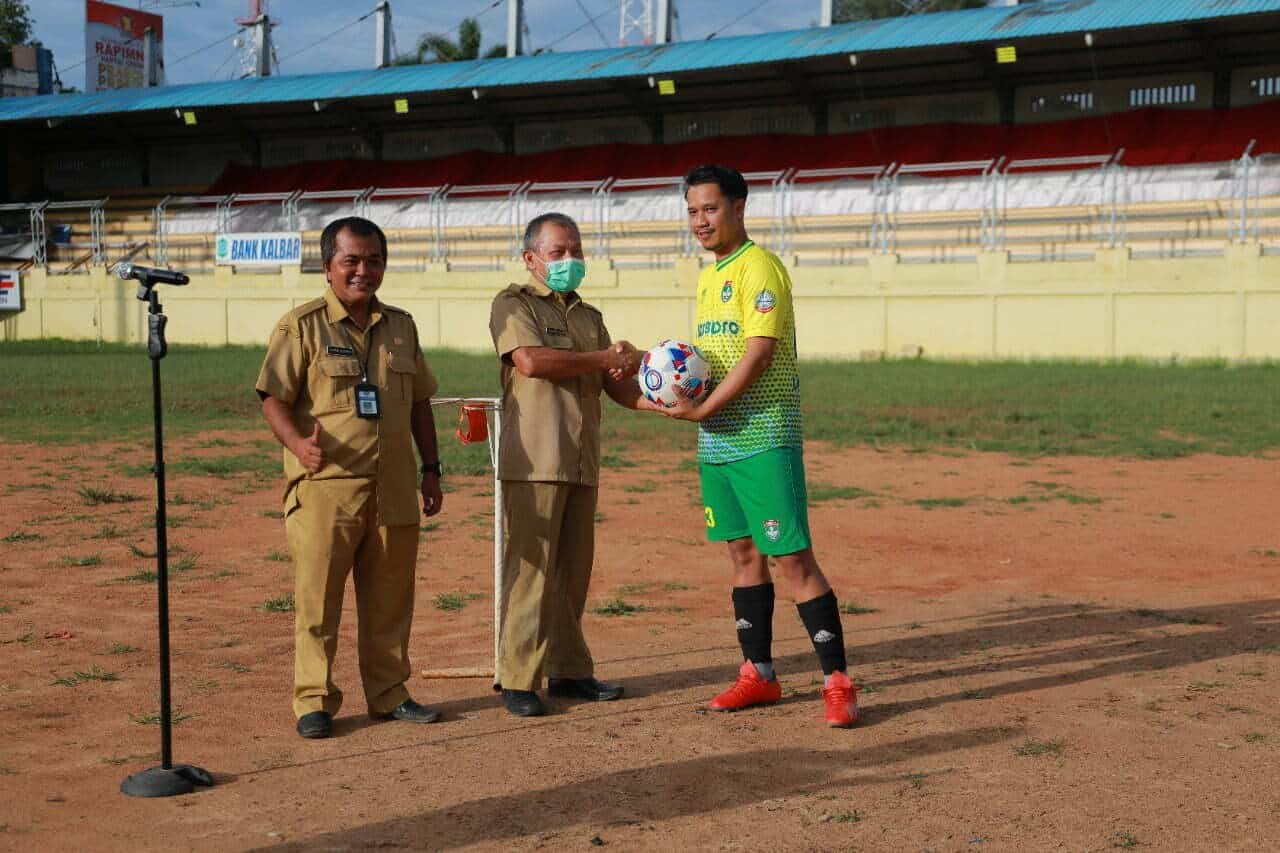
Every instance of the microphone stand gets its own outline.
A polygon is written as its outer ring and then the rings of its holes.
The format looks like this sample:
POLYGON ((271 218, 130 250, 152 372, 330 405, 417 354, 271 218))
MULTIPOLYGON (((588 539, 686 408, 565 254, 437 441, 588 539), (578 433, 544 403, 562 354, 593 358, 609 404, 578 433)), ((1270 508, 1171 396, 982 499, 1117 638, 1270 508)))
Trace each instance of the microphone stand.
MULTIPOLYGON (((148 303, 148 352, 151 360, 154 422, 154 472, 157 484, 156 532, 160 683, 161 766, 147 769, 126 777, 119 788, 123 794, 140 797, 164 797, 192 793, 196 785, 211 786, 214 780, 206 770, 192 765, 180 764, 175 766, 172 762, 168 590, 168 560, 165 473, 163 447, 160 361, 167 353, 165 334, 166 319, 154 288, 160 282, 139 269, 128 275, 139 279, 137 299, 148 303)), ((122 268, 120 277, 127 277, 122 268)))

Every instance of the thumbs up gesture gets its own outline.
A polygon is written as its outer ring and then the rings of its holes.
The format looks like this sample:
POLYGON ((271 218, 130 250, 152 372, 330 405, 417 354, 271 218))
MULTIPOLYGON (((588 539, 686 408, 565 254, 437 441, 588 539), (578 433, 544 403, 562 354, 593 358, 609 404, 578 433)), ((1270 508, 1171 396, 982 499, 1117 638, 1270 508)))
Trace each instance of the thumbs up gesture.
POLYGON ((319 423, 317 422, 311 435, 301 439, 292 451, 309 473, 316 474, 324 465, 324 454, 320 444, 321 428, 319 423))

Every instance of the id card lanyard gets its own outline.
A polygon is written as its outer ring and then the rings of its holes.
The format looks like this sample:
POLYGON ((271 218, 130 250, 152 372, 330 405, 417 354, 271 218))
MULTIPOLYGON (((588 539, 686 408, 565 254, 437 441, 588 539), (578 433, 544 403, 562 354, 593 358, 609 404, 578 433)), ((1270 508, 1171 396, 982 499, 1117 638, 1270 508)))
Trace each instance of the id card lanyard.
MULTIPOLYGON (((365 336, 365 354, 361 362, 361 380, 355 387, 356 414, 359 419, 380 419, 381 413, 379 390, 377 386, 369 382, 368 375, 368 366, 373 350, 373 326, 371 325, 365 336)), ((344 330, 353 349, 358 352, 350 332, 344 326, 344 330)))

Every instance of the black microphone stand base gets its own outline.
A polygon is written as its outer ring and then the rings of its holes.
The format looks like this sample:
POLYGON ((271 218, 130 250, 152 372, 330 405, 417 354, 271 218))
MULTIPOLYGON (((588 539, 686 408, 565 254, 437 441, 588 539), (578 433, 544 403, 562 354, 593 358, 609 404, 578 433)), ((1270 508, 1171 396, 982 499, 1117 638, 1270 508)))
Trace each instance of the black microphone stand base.
POLYGON ((196 786, 208 787, 214 784, 211 776, 206 770, 192 765, 178 764, 169 769, 161 767, 154 767, 128 776, 120 785, 121 792, 129 796, 150 798, 175 796, 193 793, 196 786))

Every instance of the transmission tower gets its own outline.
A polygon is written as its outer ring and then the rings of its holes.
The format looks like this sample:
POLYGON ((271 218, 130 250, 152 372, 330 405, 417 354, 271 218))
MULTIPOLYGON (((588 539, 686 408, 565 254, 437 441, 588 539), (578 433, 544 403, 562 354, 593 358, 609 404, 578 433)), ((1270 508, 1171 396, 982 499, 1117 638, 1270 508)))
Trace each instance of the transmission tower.
POLYGON ((619 45, 624 46, 631 44, 652 44, 654 40, 654 0, 620 0, 619 45))

